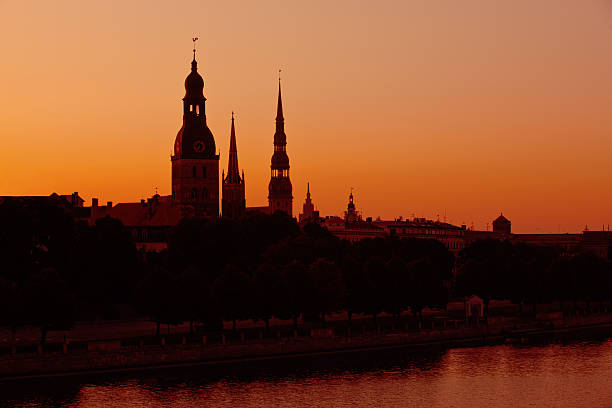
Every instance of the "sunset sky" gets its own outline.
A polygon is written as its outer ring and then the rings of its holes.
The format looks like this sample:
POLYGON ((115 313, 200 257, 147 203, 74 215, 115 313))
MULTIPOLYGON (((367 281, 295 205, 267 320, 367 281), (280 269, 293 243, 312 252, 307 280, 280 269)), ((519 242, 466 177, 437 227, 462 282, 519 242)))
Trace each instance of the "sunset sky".
POLYGON ((294 195, 294 215, 300 212, 309 180, 315 206, 324 215, 341 215, 353 186, 357 206, 365 216, 437 218, 482 229, 501 212, 512 220, 514 232, 579 232, 586 226, 597 230, 612 223, 612 2, 607 0, 559 0, 247 1, 0 1, 0 195, 38 195, 79 192, 89 205, 93 196, 104 202, 136 201, 152 195, 158 186, 160 194, 170 194, 170 153, 182 120, 183 82, 190 69, 192 37, 198 36, 198 65, 205 82, 208 122, 221 153, 221 167, 227 168, 231 110, 235 110, 240 168, 245 170, 247 206, 266 205, 274 127, 278 68, 282 69, 283 99, 294 195))

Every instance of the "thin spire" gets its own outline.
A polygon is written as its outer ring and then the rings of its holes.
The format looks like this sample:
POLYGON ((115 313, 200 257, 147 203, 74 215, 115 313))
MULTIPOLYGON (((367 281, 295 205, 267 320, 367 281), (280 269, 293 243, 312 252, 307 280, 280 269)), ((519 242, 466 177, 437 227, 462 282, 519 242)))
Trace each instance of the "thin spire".
POLYGON ((231 126, 230 145, 230 153, 233 152, 237 152, 236 140, 235 131, 234 117, 234 113, 232 110, 231 122, 231 126))
POLYGON ((311 198, 310 197, 309 182, 307 182, 307 198, 311 198))
POLYGON ((281 70, 279 68, 279 75, 278 82, 279 86, 278 91, 277 115, 276 120, 279 121, 284 121, 282 104, 281 85, 281 81, 280 74, 281 70))
POLYGON ((240 183, 240 175, 238 163, 237 148, 234 119, 234 113, 232 110, 230 141, 228 168, 227 181, 230 183, 240 183))

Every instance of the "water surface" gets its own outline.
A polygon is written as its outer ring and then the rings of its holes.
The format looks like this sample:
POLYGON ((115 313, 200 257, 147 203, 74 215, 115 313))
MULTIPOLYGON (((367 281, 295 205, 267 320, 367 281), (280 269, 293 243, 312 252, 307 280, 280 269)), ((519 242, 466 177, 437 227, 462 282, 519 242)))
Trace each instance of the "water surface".
POLYGON ((240 367, 202 367, 185 369, 163 370, 98 377, 58 378, 15 383, 0 384, 3 405, 13 407, 325 407, 513 407, 612 407, 612 339, 603 341, 516 347, 510 345, 457 349, 420 353, 397 351, 353 354, 344 356, 251 364, 240 367))

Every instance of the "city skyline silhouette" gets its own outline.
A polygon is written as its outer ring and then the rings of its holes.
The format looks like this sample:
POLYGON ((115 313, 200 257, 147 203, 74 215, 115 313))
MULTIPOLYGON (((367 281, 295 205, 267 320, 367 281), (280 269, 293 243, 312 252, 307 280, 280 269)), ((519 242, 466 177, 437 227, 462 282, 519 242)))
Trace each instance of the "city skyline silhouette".
POLYGON ((200 70, 205 82, 209 125, 217 140, 221 168, 227 165, 231 110, 236 111, 241 168, 245 170, 247 207, 266 204, 278 68, 282 68, 295 212, 305 197, 308 181, 316 208, 324 215, 341 215, 351 186, 355 187, 356 200, 364 215, 389 219, 413 216, 440 219, 484 229, 501 211, 510 218, 516 232, 579 232, 586 226, 593 230, 608 226, 612 165, 606 157, 611 147, 609 110, 612 84, 607 76, 612 56, 606 45, 610 34, 610 7, 601 1, 577 5, 566 1, 554 8, 551 1, 529 6, 473 2, 462 6, 391 2, 375 6, 339 2, 320 12, 317 5, 276 7, 277 3, 227 6, 191 3, 179 9, 154 3, 148 7, 93 4, 79 7, 67 1, 54 7, 2 3, 2 14, 16 17, 0 28, 6 43, 0 77, 3 93, 0 128, 5 144, 0 157, 1 185, 3 195, 40 195, 77 191, 89 201, 92 196, 115 202, 134 202, 153 195, 157 186, 161 195, 170 195, 170 172, 167 163, 180 115, 181 86, 190 58, 190 38, 199 37, 200 70), (19 23, 27 16, 31 22, 27 28, 19 23))

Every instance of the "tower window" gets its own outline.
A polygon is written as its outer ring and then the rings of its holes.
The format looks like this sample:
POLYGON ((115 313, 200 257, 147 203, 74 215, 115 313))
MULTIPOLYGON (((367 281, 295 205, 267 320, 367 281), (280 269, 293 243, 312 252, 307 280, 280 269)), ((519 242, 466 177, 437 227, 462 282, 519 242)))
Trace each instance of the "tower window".
POLYGON ((195 177, 196 177, 196 166, 193 166, 192 171, 192 176, 195 177))
POLYGON ((195 108, 196 115, 197 113, 199 116, 199 105, 196 105, 195 108))
POLYGON ((191 198, 193 200, 197 200, 197 189, 195 188, 194 187, 192 191, 191 198))
POLYGON ((206 188, 203 188, 202 191, 202 199, 204 200, 208 198, 208 192, 206 188))
POLYGON ((204 165, 202 168, 202 178, 206 178, 207 177, 206 168, 204 165))

